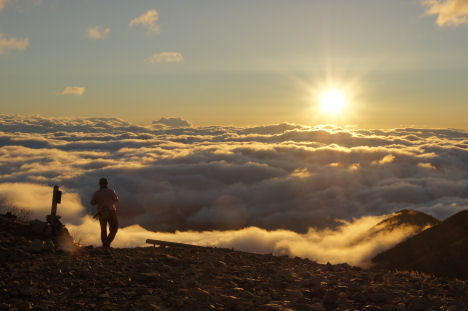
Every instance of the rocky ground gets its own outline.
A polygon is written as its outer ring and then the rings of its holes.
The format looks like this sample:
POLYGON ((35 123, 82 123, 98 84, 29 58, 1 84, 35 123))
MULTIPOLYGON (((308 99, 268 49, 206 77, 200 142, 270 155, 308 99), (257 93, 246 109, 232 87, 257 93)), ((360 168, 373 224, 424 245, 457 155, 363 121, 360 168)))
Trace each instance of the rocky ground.
POLYGON ((33 225, 0 217, 0 310, 213 310, 464 310, 468 303, 468 287, 466 281, 443 278, 412 272, 377 270, 366 270, 346 265, 322 265, 306 259, 246 253, 233 250, 176 245, 168 247, 121 249, 108 249, 85 247, 62 250, 51 240, 44 241, 41 247, 34 245, 31 233, 33 225))

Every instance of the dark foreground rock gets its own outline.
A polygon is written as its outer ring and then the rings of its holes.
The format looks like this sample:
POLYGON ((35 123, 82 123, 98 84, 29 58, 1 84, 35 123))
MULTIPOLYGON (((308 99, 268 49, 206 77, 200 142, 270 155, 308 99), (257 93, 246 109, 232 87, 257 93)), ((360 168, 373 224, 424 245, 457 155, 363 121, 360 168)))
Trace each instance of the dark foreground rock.
POLYGON ((383 252, 372 259, 378 265, 385 268, 404 270, 415 270, 432 273, 442 276, 463 278, 468 280, 468 209, 454 215, 442 222, 412 237, 388 250, 383 252))
POLYGON ((18 238, 0 228, 0 256, 9 260, 2 260, 0 266, 0 310, 210 310, 423 310, 464 310, 468 303, 468 289, 465 281, 443 278, 411 272, 396 272, 381 270, 364 270, 346 265, 321 265, 306 259, 271 256, 247 253, 230 250, 177 245, 169 247, 121 249, 108 249, 86 247, 76 248, 73 253, 61 250, 33 252, 21 243, 31 243, 25 238, 18 238), (9 253, 16 253, 16 258, 10 257, 9 253))

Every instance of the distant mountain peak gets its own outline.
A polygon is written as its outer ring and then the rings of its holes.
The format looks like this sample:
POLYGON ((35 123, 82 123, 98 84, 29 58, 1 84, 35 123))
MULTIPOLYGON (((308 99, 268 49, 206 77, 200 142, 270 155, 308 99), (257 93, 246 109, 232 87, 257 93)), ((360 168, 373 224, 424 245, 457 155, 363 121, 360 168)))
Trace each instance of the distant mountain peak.
POLYGON ((371 230, 376 232, 384 230, 388 231, 392 231, 396 228, 403 226, 412 226, 418 228, 418 232, 422 231, 440 223, 440 221, 432 216, 419 211, 413 210, 404 209, 394 213, 374 226, 371 230))

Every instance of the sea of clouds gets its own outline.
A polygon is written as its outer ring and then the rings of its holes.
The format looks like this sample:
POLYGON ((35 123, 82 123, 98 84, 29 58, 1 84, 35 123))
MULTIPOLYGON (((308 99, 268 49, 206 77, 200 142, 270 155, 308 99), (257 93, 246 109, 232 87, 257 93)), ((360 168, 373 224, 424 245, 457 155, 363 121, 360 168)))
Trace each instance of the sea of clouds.
POLYGON ((404 128, 400 129, 368 130, 327 126, 306 126, 294 124, 282 124, 251 127, 215 126, 194 128, 189 122, 179 118, 163 118, 146 127, 114 118, 91 118, 73 119, 32 116, 0 115, 0 199, 4 204, 31 210, 33 217, 44 217, 50 210, 51 186, 58 183, 64 191, 63 203, 59 207, 59 212, 76 238, 87 244, 99 244, 98 223, 87 215, 95 210, 88 204, 100 177, 106 176, 119 196, 118 210, 121 228, 113 245, 121 247, 143 245, 146 238, 156 238, 211 246, 228 247, 250 251, 303 256, 322 262, 348 262, 360 265, 378 252, 399 242, 412 232, 408 229, 374 237, 358 244, 351 242, 388 214, 405 208, 426 212, 441 220, 468 207, 468 132, 464 130, 404 128))

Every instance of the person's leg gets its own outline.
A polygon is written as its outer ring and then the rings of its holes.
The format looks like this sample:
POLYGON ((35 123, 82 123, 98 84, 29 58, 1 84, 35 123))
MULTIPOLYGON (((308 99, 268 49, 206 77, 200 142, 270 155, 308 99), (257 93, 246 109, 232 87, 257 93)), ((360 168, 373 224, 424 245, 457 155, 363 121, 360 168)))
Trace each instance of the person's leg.
POLYGON ((107 240, 107 224, 108 220, 104 217, 103 218, 101 214, 99 218, 99 219, 101 230, 101 240, 103 244, 103 246, 104 248, 107 240))
POLYGON ((113 241, 118 230, 118 220, 116 211, 115 210, 110 212, 109 223, 109 234, 106 241, 108 247, 109 247, 112 241, 113 241))

